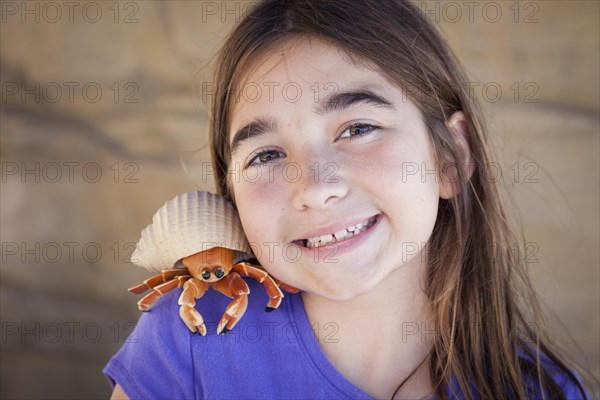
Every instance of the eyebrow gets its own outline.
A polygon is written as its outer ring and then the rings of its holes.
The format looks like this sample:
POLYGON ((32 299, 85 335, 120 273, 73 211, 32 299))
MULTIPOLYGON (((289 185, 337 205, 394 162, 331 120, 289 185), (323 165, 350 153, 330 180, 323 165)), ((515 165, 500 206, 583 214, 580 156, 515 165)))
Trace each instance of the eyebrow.
MULTIPOLYGON (((390 101, 368 89, 360 89, 334 93, 329 96, 321 103, 317 105, 314 111, 317 115, 322 115, 336 111, 343 111, 357 104, 368 104, 391 110, 396 110, 390 101)), ((260 136, 268 132, 277 132, 278 123, 276 119, 268 117, 258 117, 237 131, 233 136, 230 146, 231 154, 234 154, 242 143, 249 140, 260 136)))

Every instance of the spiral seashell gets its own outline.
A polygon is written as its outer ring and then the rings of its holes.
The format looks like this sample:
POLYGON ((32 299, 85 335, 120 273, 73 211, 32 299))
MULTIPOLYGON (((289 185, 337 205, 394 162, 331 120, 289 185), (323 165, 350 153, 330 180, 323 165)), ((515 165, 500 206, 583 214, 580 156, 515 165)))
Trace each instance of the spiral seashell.
POLYGON ((174 268, 179 260, 196 253, 216 247, 225 247, 236 251, 236 261, 253 257, 251 249, 243 231, 239 217, 233 205, 222 197, 208 192, 196 191, 179 195, 165 203, 153 216, 152 223, 142 230, 141 236, 131 257, 132 262, 152 272, 159 272, 164 269, 174 268))

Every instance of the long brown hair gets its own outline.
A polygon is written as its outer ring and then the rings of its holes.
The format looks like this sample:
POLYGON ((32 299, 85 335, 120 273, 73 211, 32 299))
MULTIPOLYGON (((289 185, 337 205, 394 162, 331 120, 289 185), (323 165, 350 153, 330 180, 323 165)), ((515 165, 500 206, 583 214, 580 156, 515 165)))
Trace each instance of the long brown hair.
MULTIPOLYGON (((487 177, 483 170, 491 163, 484 124, 477 105, 466 90, 466 78, 454 56, 440 35, 413 4, 400 0, 388 0, 380 2, 348 0, 266 0, 258 3, 231 33, 217 58, 214 77, 215 90, 211 105, 209 128, 213 161, 215 165, 217 190, 227 198, 232 196, 227 180, 230 152, 227 136, 230 126, 230 111, 235 98, 234 89, 257 61, 276 45, 293 38, 308 36, 324 40, 342 50, 352 63, 373 66, 386 78, 397 85, 419 108, 430 134, 439 168, 454 165, 462 190, 450 200, 440 199, 437 219, 428 247, 428 263, 425 273, 425 291, 429 300, 429 311, 435 324, 436 339, 429 356, 429 370, 436 398, 447 399, 450 388, 456 386, 466 398, 506 399, 538 397, 565 399, 564 394, 540 359, 542 354, 575 383, 585 398, 585 391, 545 331, 540 307, 528 277, 524 260, 513 250, 516 239, 509 226, 497 183, 487 177), (456 143, 444 121, 456 111, 464 112, 469 132, 469 143, 476 166, 473 175, 469 178, 456 143), (526 314, 524 305, 531 307, 530 315, 526 314)), ((397 386, 396 394, 410 375, 397 386)))

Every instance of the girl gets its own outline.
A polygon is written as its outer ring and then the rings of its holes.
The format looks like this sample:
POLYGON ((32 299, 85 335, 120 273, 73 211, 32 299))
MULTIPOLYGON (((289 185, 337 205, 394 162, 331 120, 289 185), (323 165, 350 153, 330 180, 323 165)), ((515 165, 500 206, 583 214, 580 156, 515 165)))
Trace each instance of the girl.
POLYGON ((543 332, 540 313, 523 264, 510 248, 514 242, 497 187, 481 173, 490 160, 481 115, 465 90, 466 79, 449 49, 436 31, 411 3, 400 0, 378 2, 347 0, 267 0, 259 3, 230 35, 219 55, 215 75, 216 90, 211 107, 210 137, 218 191, 234 202, 258 262, 272 275, 303 291, 298 294, 287 294, 279 310, 265 315, 260 309, 266 298, 260 286, 251 283, 250 309, 232 332, 218 337, 213 331, 228 300, 212 290, 198 305, 210 332, 205 338, 191 335, 178 319, 175 290, 159 300, 151 313, 142 315, 135 333, 104 369, 115 389, 113 397, 208 398, 351 398, 444 399, 587 398, 585 389, 543 332), (531 313, 525 313, 524 303, 531 305, 531 313))

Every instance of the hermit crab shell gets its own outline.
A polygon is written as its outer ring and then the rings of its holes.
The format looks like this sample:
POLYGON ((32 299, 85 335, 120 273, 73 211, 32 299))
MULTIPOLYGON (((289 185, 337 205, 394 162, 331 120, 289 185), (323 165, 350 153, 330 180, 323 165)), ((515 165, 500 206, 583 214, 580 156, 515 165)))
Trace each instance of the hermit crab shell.
POLYGON ((132 262, 153 272, 159 272, 164 269, 174 268, 178 261, 193 254, 216 247, 225 247, 236 251, 236 261, 253 257, 250 246, 245 236, 237 213, 232 204, 220 196, 207 192, 197 191, 179 195, 165 203, 153 216, 152 223, 143 230, 139 241, 131 257, 132 262))

